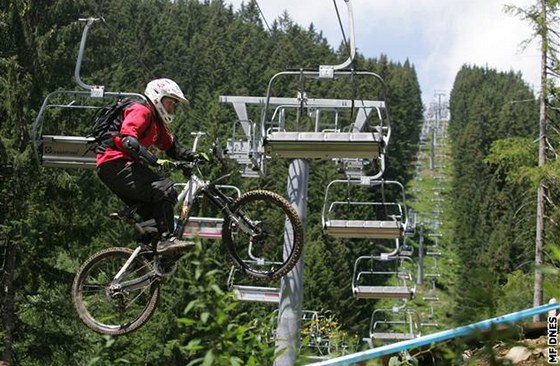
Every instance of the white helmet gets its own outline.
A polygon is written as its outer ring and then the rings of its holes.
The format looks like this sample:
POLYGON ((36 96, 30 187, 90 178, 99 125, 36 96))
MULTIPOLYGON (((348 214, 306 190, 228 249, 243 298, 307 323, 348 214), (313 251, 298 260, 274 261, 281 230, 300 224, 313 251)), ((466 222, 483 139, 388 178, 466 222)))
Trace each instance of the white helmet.
POLYGON ((163 107, 162 100, 165 96, 174 99, 179 102, 189 103, 177 83, 172 80, 165 78, 157 79, 150 81, 147 85, 144 93, 151 101, 162 120, 166 123, 171 123, 174 117, 174 113, 170 113, 163 107))

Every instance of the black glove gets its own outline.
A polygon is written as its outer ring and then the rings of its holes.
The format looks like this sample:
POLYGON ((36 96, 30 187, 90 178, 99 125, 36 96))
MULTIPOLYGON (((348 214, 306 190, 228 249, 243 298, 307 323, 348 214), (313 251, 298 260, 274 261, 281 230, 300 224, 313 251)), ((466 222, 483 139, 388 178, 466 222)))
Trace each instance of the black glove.
POLYGON ((193 152, 187 149, 178 143, 176 139, 174 139, 173 142, 172 146, 166 151, 166 155, 171 158, 176 160, 189 161, 193 161, 194 156, 193 152))
POLYGON ((197 160, 200 162, 204 162, 204 163, 209 161, 209 159, 208 154, 207 154, 204 152, 198 152, 193 154, 193 161, 196 160, 197 160))
POLYGON ((167 175, 169 175, 172 171, 175 166, 173 162, 169 160, 163 159, 158 159, 156 163, 157 167, 159 168, 161 172, 167 175))

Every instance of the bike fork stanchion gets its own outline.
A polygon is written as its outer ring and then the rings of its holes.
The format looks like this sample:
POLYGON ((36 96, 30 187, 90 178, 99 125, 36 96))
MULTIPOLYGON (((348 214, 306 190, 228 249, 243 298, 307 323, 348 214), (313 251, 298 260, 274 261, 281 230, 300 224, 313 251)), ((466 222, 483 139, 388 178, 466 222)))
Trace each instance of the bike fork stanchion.
POLYGON ((139 245, 134 251, 130 257, 128 259, 124 265, 116 275, 113 279, 113 282, 118 282, 122 276, 128 268, 132 262, 137 256, 141 249, 143 249, 139 245))
MULTIPOLYGON (((303 295, 303 252, 297 263, 291 271, 281 279, 281 286, 278 319, 278 324, 276 336, 276 347, 277 351, 283 351, 275 361, 273 366, 293 366, 296 360, 299 348, 300 340, 300 327, 302 311, 303 295)), ((309 168, 309 161, 302 159, 295 159, 290 162, 288 176, 288 199, 294 206, 303 223, 303 228, 305 228, 307 195, 309 168)), ((293 234, 292 230, 285 230, 284 259, 288 255, 293 244, 293 234)))

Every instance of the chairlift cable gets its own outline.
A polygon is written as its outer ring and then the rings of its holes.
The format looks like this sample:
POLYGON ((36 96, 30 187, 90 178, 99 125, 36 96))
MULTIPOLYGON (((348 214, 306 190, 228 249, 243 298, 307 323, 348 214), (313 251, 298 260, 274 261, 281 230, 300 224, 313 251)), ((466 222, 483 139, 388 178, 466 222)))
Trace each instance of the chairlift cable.
POLYGON ((255 0, 255 5, 256 5, 259 12, 263 21, 267 28, 270 34, 272 34, 272 31, 262 10, 257 0, 255 0))

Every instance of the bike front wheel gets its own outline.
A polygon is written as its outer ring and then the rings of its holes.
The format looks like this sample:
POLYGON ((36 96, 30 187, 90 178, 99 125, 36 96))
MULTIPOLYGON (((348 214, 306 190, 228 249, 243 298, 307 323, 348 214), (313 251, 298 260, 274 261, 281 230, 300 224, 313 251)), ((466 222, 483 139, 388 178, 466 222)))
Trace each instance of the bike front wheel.
POLYGON ((141 327, 153 314, 159 295, 159 288, 160 282, 151 262, 142 253, 136 256, 119 278, 115 281, 115 276, 119 273, 134 251, 129 248, 119 248, 115 247, 102 250, 89 258, 79 269, 73 282, 72 291, 73 304, 80 318, 84 324, 96 332, 109 335, 120 335, 129 333, 141 327))
POLYGON ((226 251, 236 267, 242 272, 256 278, 271 280, 277 279, 288 273, 296 264, 303 252, 303 224, 297 212, 285 198, 276 193, 263 190, 256 190, 245 193, 234 202, 230 208, 232 215, 225 217, 222 232, 222 238, 226 251))

